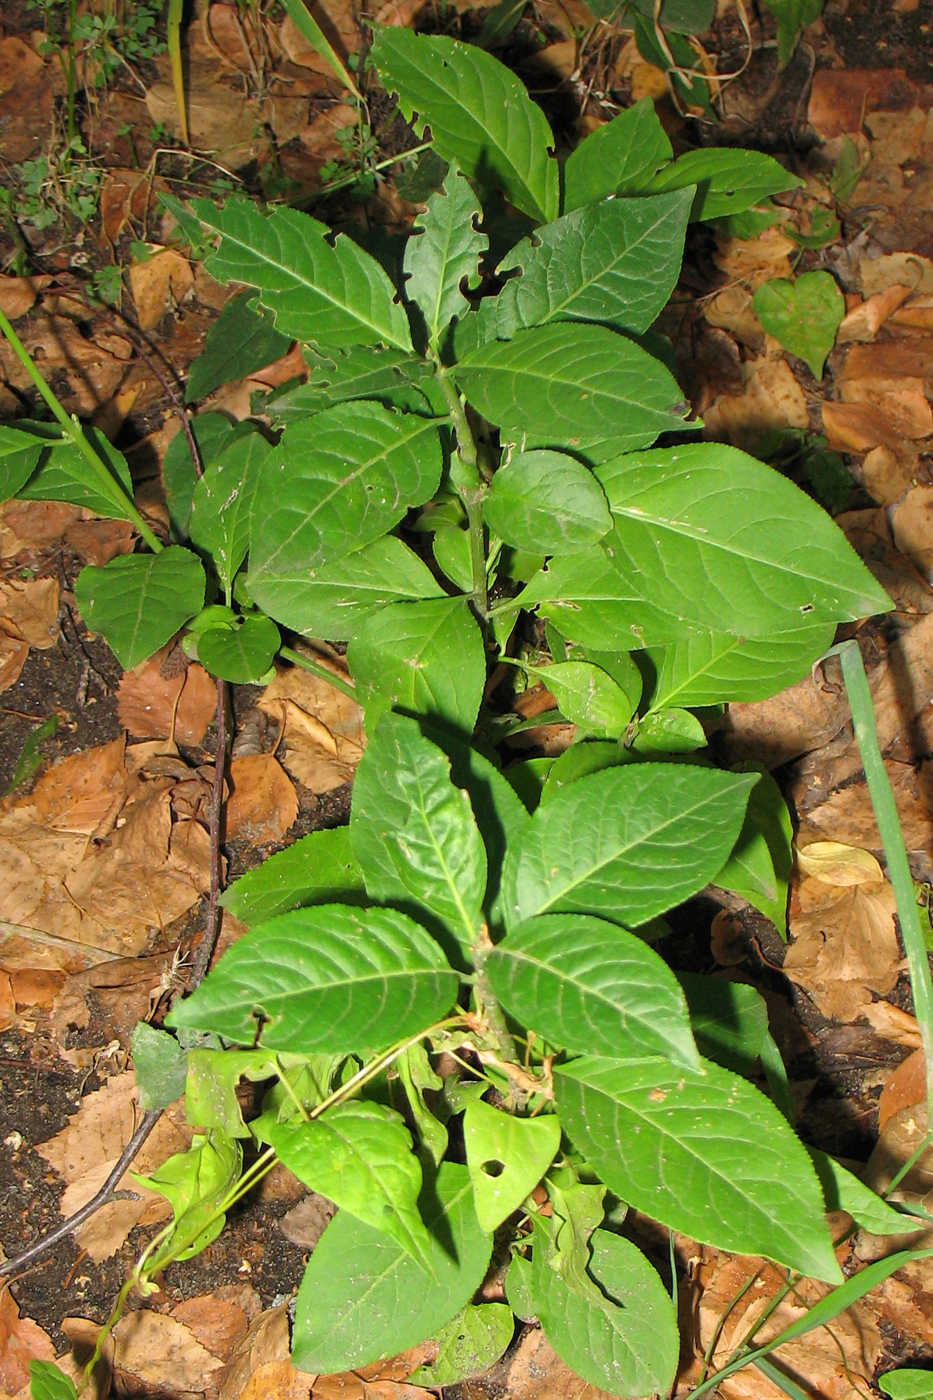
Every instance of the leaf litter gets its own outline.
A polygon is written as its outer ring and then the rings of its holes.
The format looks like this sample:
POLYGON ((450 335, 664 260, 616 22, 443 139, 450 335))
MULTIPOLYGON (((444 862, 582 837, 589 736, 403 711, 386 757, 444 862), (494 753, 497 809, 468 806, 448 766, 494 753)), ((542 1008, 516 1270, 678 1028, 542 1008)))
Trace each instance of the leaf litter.
MULTIPOLYGON (((933 261, 919 253, 933 198, 925 172, 933 145, 928 89, 901 71, 833 67, 832 39, 815 29, 830 61, 813 75, 807 117, 817 143, 804 188, 784 210, 795 230, 812 233, 846 170, 861 172, 841 205, 854 232, 821 253, 845 288, 845 311, 822 380, 819 361, 759 321, 753 296, 763 284, 794 278, 800 245, 778 226, 749 239, 717 233, 713 257, 721 286, 670 327, 677 351, 705 368, 684 373, 711 436, 753 449, 769 429, 823 434, 829 449, 847 454, 857 487, 840 522, 900 605, 895 635, 863 635, 883 745, 910 848, 927 878, 930 825, 927 617, 930 613, 930 336, 933 331, 933 261)), ((174 666, 168 652, 120 680, 118 722, 129 736, 58 755, 29 793, 14 792, 0 803, 0 841, 9 878, 0 892, 0 1005, 12 1030, 44 1038, 52 1053, 92 1069, 96 1083, 63 1130, 35 1145, 66 1186, 63 1214, 90 1193, 132 1129, 134 1075, 123 1068, 128 1021, 114 1039, 115 1006, 95 1025, 102 989, 143 1012, 170 960, 171 929, 197 906, 207 887, 205 804, 211 769, 206 739, 216 696, 197 665, 174 666)), ((891 1066, 916 1039, 915 1021, 895 1003, 903 984, 890 887, 871 861, 880 844, 833 663, 775 700, 731 707, 719 739, 735 756, 781 766, 801 821, 784 973, 804 1014, 787 1045, 808 1041, 810 1058, 829 1028, 852 1026, 869 1062, 845 1107, 866 1129, 848 1132, 840 1115, 823 1126, 851 1147, 865 1145, 880 1092, 882 1132, 868 1169, 877 1185, 919 1140, 921 1083, 891 1066), (816 849, 829 843, 833 859, 819 864, 816 849)), ((291 1367, 285 1309, 264 1310, 251 1284, 239 1280, 178 1302, 170 1289, 119 1324, 109 1362, 124 1385, 219 1397, 346 1395, 413 1400, 425 1392, 405 1382, 425 1354, 324 1383, 291 1367)), ((307 106, 333 100, 334 84, 284 21, 258 53, 233 6, 205 5, 190 33, 190 114, 196 141, 228 163, 278 156, 283 174, 307 181, 345 149, 335 136, 354 114, 343 107, 327 127, 307 106)), ((348 782, 365 743, 357 707, 301 671, 282 672, 253 703, 265 726, 257 752, 239 752, 231 769, 230 835, 259 848, 280 844, 319 800, 348 782)), ((58 375, 65 406, 117 431, 163 399, 163 390, 106 313, 88 308, 59 264, 53 276, 0 278, 0 304, 26 328, 26 344, 58 375)), ((128 528, 52 502, 15 502, 3 508, 0 541, 6 571, 0 589, 0 685, 16 686, 30 657, 62 647, 59 555, 101 562, 132 547, 128 528)), ((139 326, 161 334, 165 359, 180 366, 192 359, 226 294, 166 244, 169 230, 151 200, 160 180, 139 181, 129 160, 105 182, 108 237, 141 232, 154 255, 133 263, 126 279, 139 326)), ((853 1376, 870 1383, 892 1335, 933 1348, 930 1324, 904 1275, 778 1357, 817 1396, 849 1395, 853 1376)), ((762 1264, 749 1296, 733 1305, 755 1265, 682 1241, 701 1353, 726 1315, 720 1346, 779 1288, 774 1269, 762 1264)), ((0 60, 16 79, 0 91, 10 161, 30 157, 52 129, 49 68, 26 38, 4 35, 0 60)), ((508 1392, 579 1396, 594 1389, 571 1377, 532 1330, 507 1360, 508 1392)), ((2 1327, 8 1340, 0 1383, 10 1395, 24 1393, 23 1358, 53 1356, 57 1345, 4 1294, 2 1327)), ((546 0, 537 9, 554 29, 538 63, 573 84, 580 63, 573 25, 590 23, 587 10, 546 0)), ((78 1242, 95 1261, 113 1252, 154 1205, 134 1187, 135 1200, 116 1201, 91 1221, 78 1242)), ((757 925, 740 925, 723 974, 753 981, 775 952, 757 925)), ((252 393, 305 372, 295 355, 217 396, 221 407, 245 417, 252 393)), ((666 102, 666 81, 628 43, 613 58, 614 79, 666 102)), ((145 89, 149 117, 170 127, 177 116, 164 57, 145 89)), ((29 385, 3 347, 0 410, 13 417, 29 385)), ((817 1123, 826 1101, 803 1055, 791 1060, 792 1079, 817 1123)), ((345 57, 360 47, 352 9, 328 0, 327 13, 345 57)), ((144 1171, 178 1148, 163 1135, 183 1132, 170 1110, 137 1165, 144 1171)), ((741 1372, 719 1390, 725 1396, 778 1394, 761 1375, 741 1372)), ((103 95, 99 141, 120 128, 126 97, 116 90, 103 95)), ((774 1329, 808 1305, 807 1284, 778 1307, 774 1329)), ((567 725, 529 732, 554 753, 567 744, 567 725)), ((151 454, 141 492, 164 519, 151 454)), ((379 18, 408 24, 412 16, 396 4, 379 18)), ((166 434, 138 439, 159 456, 166 434)), ((76 1319, 62 1331, 79 1340, 83 1325, 76 1319)), ((857 1235, 849 1258, 867 1258, 857 1235)), ((470 1400, 490 1393, 473 1381, 470 1400)))

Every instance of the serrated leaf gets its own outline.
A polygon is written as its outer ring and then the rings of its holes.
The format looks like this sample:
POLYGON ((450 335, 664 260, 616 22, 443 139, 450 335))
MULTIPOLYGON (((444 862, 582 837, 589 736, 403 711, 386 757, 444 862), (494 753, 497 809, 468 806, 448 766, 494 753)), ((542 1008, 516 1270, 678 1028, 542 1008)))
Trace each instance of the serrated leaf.
POLYGON ((398 603, 379 610, 364 621, 348 648, 347 661, 357 686, 356 699, 365 711, 367 730, 372 730, 386 711, 393 708, 419 713, 469 734, 475 725, 486 677, 486 654, 482 635, 464 597, 398 603))
POLYGON ((435 150, 446 160, 454 162, 485 193, 500 189, 514 206, 537 221, 548 221, 558 214, 558 166, 550 152, 555 140, 542 110, 533 103, 523 85, 504 65, 483 50, 443 36, 416 34, 409 29, 384 27, 378 31, 369 55, 387 91, 396 95, 403 113, 420 134, 429 124, 435 150))
POLYGON ((165 1024, 213 1031, 240 1044, 253 1044, 261 1018, 260 1044, 265 1048, 305 1053, 381 1049, 428 1026, 448 1011, 456 995, 457 980, 434 940, 413 920, 393 909, 364 910, 342 905, 321 905, 287 913, 257 926, 235 943, 192 995, 175 1006, 165 1024))
MULTIPOLYGON (((420 357, 389 346, 350 346, 345 351, 332 347, 326 352, 308 346, 304 352, 310 370, 308 381, 279 395, 269 395, 263 408, 277 426, 286 425, 298 418, 306 418, 338 403, 356 400, 371 400, 400 411, 431 415, 432 375, 429 363, 420 357)), ((443 415, 447 410, 439 401, 435 410, 443 415)))
POLYGON ((808 1145, 807 1150, 823 1188, 828 1211, 842 1210, 851 1215, 858 1225, 868 1233, 879 1236, 916 1234, 922 1223, 916 1218, 897 1210, 867 1186, 852 1172, 827 1153, 808 1145))
POLYGON ((750 639, 735 635, 699 629, 664 647, 649 647, 645 654, 654 672, 650 709, 674 706, 704 706, 727 702, 752 702, 770 697, 804 678, 818 658, 831 646, 836 628, 835 621, 825 621, 750 639))
POLYGON ((723 888, 743 896, 773 922, 782 938, 786 938, 788 884, 793 862, 792 842, 793 834, 789 813, 781 791, 769 773, 762 772, 751 794, 743 827, 735 848, 714 882, 723 888))
POLYGON ((433 1261, 432 1241, 417 1209, 422 1185, 422 1167, 412 1149, 411 1136, 399 1114, 375 1102, 348 1102, 339 1104, 310 1122, 279 1124, 269 1129, 269 1142, 285 1166, 309 1188, 320 1193, 361 1222, 390 1237, 430 1274, 433 1261))
POLYGON ((529 673, 544 683, 553 695, 559 709, 564 718, 580 727, 587 734, 596 737, 622 737, 633 715, 638 701, 638 694, 628 694, 602 668, 589 662, 572 660, 543 667, 526 667, 529 673))
POLYGON ((219 208, 204 197, 190 201, 194 214, 205 227, 221 236, 218 247, 206 256, 205 268, 221 282, 237 281, 257 288, 261 304, 273 314, 277 331, 297 339, 337 345, 385 343, 407 351, 412 348, 407 321, 388 276, 376 260, 343 234, 334 239, 328 226, 299 211, 277 206, 267 213, 245 197, 234 196, 219 208))
POLYGON ((255 583, 251 572, 247 583, 254 601, 282 624, 306 635, 335 640, 351 640, 370 613, 395 602, 445 596, 428 568, 415 553, 394 536, 386 536, 342 558, 311 571, 305 568, 297 555, 290 567, 269 571, 255 583))
POLYGON ((29 1363, 30 1387, 30 1400, 78 1400, 78 1392, 72 1379, 63 1373, 54 1362, 31 1359, 29 1363))
POLYGON ((240 616, 234 626, 208 629, 198 636, 197 650, 199 661, 211 675, 236 684, 259 684, 267 674, 281 645, 280 633, 274 622, 260 613, 240 616))
POLYGON ((219 387, 267 366, 286 354, 292 339, 277 330, 267 316, 253 308, 254 294, 248 292, 237 295, 227 302, 206 338, 204 349, 190 366, 185 402, 192 403, 204 398, 219 387))
POLYGON ((620 573, 632 581, 638 580, 647 604, 644 615, 650 620, 663 603, 689 624, 748 637, 764 637, 799 626, 865 616, 890 609, 890 600, 829 517, 800 490, 774 470, 734 448, 700 442, 656 453, 632 453, 601 465, 596 473, 606 492, 615 520, 614 532, 604 543, 620 573))
POLYGON ((312 832, 268 858, 260 865, 241 876, 221 896, 221 904, 249 926, 304 905, 339 902, 343 904, 361 902, 364 890, 361 871, 351 851, 348 827, 339 827, 312 832))
POLYGON ((470 186, 455 166, 450 165, 442 189, 429 198, 425 211, 416 218, 406 244, 403 267, 407 277, 404 289, 406 300, 416 304, 424 321, 429 346, 437 348, 451 321, 461 317, 471 306, 461 287, 473 288, 479 280, 479 261, 488 246, 488 238, 476 228, 483 212, 470 186))
POLYGON ((277 452, 276 447, 257 431, 236 438, 220 451, 216 460, 206 465, 203 474, 194 486, 188 529, 191 542, 211 555, 228 604, 235 574, 246 557, 249 544, 250 515, 264 464, 277 452))
POLYGON ((0 426, 0 500, 11 500, 32 475, 48 445, 48 437, 34 435, 25 429, 4 424, 0 426))
POLYGON ((119 519, 134 519, 132 478, 125 457, 99 429, 84 425, 82 432, 109 472, 109 478, 95 476, 78 446, 67 438, 49 439, 37 470, 16 492, 21 499, 61 501, 84 507, 102 516, 119 519))
POLYGON ((754 777, 687 765, 651 762, 625 765, 584 776, 539 808, 506 856, 503 874, 503 899, 510 930, 534 915, 546 913, 594 914, 631 927, 647 921, 701 890, 716 873, 737 839, 754 777))
POLYGON ((172 1036, 141 1020, 134 1028, 130 1040, 130 1047, 139 1093, 139 1102, 142 1109, 164 1108, 180 1097, 184 1091, 187 1074, 188 1057, 186 1052, 172 1036))
POLYGON ((602 326, 562 323, 518 331, 510 341, 492 341, 468 353, 450 372, 473 405, 511 441, 533 440, 529 445, 580 450, 597 447, 599 460, 628 448, 652 443, 659 434, 682 426, 687 407, 669 370, 634 343, 602 326))
POLYGON ((203 566, 195 554, 178 546, 171 546, 156 554, 139 554, 116 557, 103 567, 87 566, 80 572, 75 585, 75 597, 82 616, 89 629, 102 635, 126 671, 145 660, 169 640, 203 606, 206 583, 203 566))
POLYGON ((447 946, 469 964, 472 948, 482 922, 482 903, 486 885, 486 857, 467 793, 452 783, 447 755, 423 736, 415 719, 386 713, 374 731, 355 775, 350 824, 351 845, 372 899, 403 906, 432 927, 447 946))
POLYGON ((478 1226, 466 1167, 444 1162, 435 1179, 427 1183, 420 1203, 422 1216, 432 1238, 431 1273, 424 1269, 392 1239, 339 1211, 314 1250, 298 1292, 291 1358, 298 1368, 318 1375, 358 1368, 412 1346, 437 1332, 468 1302, 485 1275, 491 1252, 491 1238, 478 1226))
POLYGON ((264 459, 259 477, 257 503, 251 520, 249 586, 252 597, 263 606, 268 587, 291 577, 310 578, 323 566, 378 540, 401 519, 410 506, 422 504, 438 488, 442 467, 442 451, 437 429, 432 421, 415 415, 393 413, 375 402, 341 404, 288 426, 278 446, 264 459))
POLYGON ((468 1170, 472 1181, 477 1217, 482 1228, 491 1234, 521 1205, 544 1175, 560 1146, 561 1131, 559 1120, 552 1114, 524 1119, 497 1109, 476 1098, 466 1106, 463 1128, 468 1170))
POLYGON ((483 504, 484 516, 491 530, 514 547, 554 554, 573 553, 594 543, 611 529, 612 519, 603 490, 590 471, 575 459, 558 452, 542 451, 516 452, 495 474, 483 504))
POLYGON ((830 272, 816 270, 804 273, 795 279, 774 279, 759 286, 753 297, 754 310, 764 330, 775 337, 787 351, 804 359, 816 379, 822 379, 826 359, 834 345, 837 331, 845 313, 845 298, 830 272))
POLYGON ((561 1277, 539 1255, 540 1244, 535 1245, 531 1277, 531 1298, 545 1334, 558 1355, 584 1380, 617 1396, 638 1397, 669 1392, 676 1372, 679 1348, 677 1324, 671 1299, 653 1267, 632 1242, 605 1230, 595 1230, 590 1238, 591 1254, 588 1272, 593 1284, 592 1295, 569 1289, 561 1277))
POLYGON ((570 152, 564 167, 564 211, 568 212, 612 194, 637 194, 659 168, 673 157, 673 149, 658 116, 652 99, 646 96, 622 111, 610 121, 591 132, 570 152))
POLYGON ((496 269, 499 275, 517 270, 494 300, 498 336, 508 338, 519 328, 566 320, 595 322, 636 333, 647 330, 668 301, 678 279, 683 255, 684 238, 692 202, 692 191, 679 191, 647 198, 616 198, 569 213, 552 223, 538 228, 507 254, 496 269))
POLYGON ((742 212, 773 194, 791 190, 802 183, 800 177, 791 174, 771 157, 759 152, 716 147, 698 149, 684 154, 654 175, 644 188, 644 193, 657 193, 696 185, 696 193, 691 216, 694 220, 709 220, 742 212))
POLYGON ((659 1055, 695 1070, 699 1065, 683 991, 663 960, 640 938, 601 919, 582 915, 548 915, 527 920, 509 933, 489 955, 485 967, 494 992, 505 1008, 523 1025, 544 1035, 550 1044, 578 1053, 586 1051, 619 1058, 659 1055))
POLYGON ((408 1378, 408 1384, 433 1388, 450 1385, 480 1374, 494 1364, 507 1348, 513 1337, 515 1322, 511 1307, 500 1303, 486 1303, 478 1305, 469 1304, 436 1333, 434 1339, 439 1344, 434 1362, 417 1368, 408 1378))
POLYGON ((701 1053, 725 1068, 751 1078, 759 1072, 759 1060, 764 1053, 770 1033, 767 1006, 760 994, 749 986, 708 975, 680 972, 678 978, 686 997, 694 1036, 701 1053))
POLYGON ((842 1278, 825 1221, 822 1195, 816 1175, 803 1147, 776 1108, 749 1083, 708 1062, 701 1073, 670 1069, 662 1060, 637 1063, 585 1057, 555 1071, 555 1089, 562 1121, 577 1147, 608 1187, 628 1203, 664 1224, 718 1248, 746 1254, 760 1254, 803 1273, 835 1284, 842 1278))

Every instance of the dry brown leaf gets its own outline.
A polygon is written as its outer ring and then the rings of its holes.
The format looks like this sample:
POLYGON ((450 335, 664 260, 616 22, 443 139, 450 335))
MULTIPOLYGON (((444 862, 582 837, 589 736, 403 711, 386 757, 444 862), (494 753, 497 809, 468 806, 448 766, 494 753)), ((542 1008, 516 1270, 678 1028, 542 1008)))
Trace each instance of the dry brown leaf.
POLYGON ((899 450, 904 439, 902 435, 886 415, 876 407, 861 403, 840 403, 826 400, 821 406, 824 433, 831 448, 836 451, 862 453, 881 444, 894 451, 899 450))
POLYGON ((49 137, 53 104, 53 85, 49 82, 43 61, 34 48, 18 35, 0 36, 0 99, 3 121, 3 152, 5 160, 11 164, 41 155, 49 137))
POLYGON ((835 888, 813 878, 804 877, 796 890, 791 905, 789 926, 792 940, 785 957, 784 970, 787 976, 806 991, 825 1017, 850 1022, 873 1000, 873 993, 883 996, 895 986, 901 966, 895 924, 896 902, 892 888, 886 881, 835 888))
POLYGON ((929 295, 922 295, 913 297, 890 316, 890 323, 892 327, 914 330, 929 331, 933 330, 933 298, 929 295))
POLYGON ((764 346, 765 334, 754 310, 752 294, 748 287, 740 283, 732 283, 705 303, 704 316, 709 324, 727 330, 749 349, 757 351, 764 346))
POLYGON ((0 1293, 0 1386, 4 1391, 14 1394, 29 1383, 29 1360, 54 1360, 55 1349, 49 1336, 37 1323, 27 1317, 21 1317, 15 1300, 9 1288, 5 1286, 0 1293))
MULTIPOLYGON (((353 699, 318 677, 296 666, 281 670, 258 699, 257 708, 284 726, 285 753, 283 761, 292 776, 316 794, 326 793, 350 780, 365 746, 362 709, 353 699)), ((334 666, 335 671, 345 680, 348 674, 334 666)))
POLYGON ((884 875, 877 858, 868 851, 833 841, 823 841, 797 847, 797 863, 804 874, 828 885, 839 887, 876 883, 884 881, 884 875))
POLYGON ((879 1101, 879 1132, 883 1133, 888 1121, 901 1110, 923 1103, 926 1092, 926 1057, 922 1046, 918 1045, 898 1066, 884 1084, 879 1101))
POLYGON ((918 1023, 915 1017, 886 1001, 879 1001, 869 1005, 863 1013, 878 1035, 894 1043, 913 1050, 922 1042, 918 1023))
POLYGON ((227 806, 227 833, 231 839, 248 841, 259 846, 274 844, 282 839, 298 813, 298 799, 293 785, 281 765, 272 755, 260 754, 233 759, 230 765, 231 794, 227 806))
POLYGON ((807 429, 810 422, 809 411, 803 390, 784 358, 767 356, 745 363, 745 387, 741 395, 720 395, 704 413, 704 436, 719 440, 725 438, 739 447, 753 448, 758 436, 770 429, 792 427, 807 429))
MULTIPOLYGON (((358 13, 353 5, 345 0, 314 0, 313 13, 317 22, 345 64, 350 54, 356 54, 362 45, 358 13)), ((278 29, 278 38, 284 52, 293 63, 336 81, 331 69, 309 42, 297 29, 290 18, 286 15, 278 29)))
POLYGON ((852 342, 873 341, 882 325, 904 302, 910 294, 910 288, 897 284, 892 285, 850 308, 840 324, 836 337, 836 345, 852 342))
POLYGON ((879 446, 870 450, 862 460, 859 470, 865 488, 880 505, 890 506, 900 499, 915 482, 920 463, 918 450, 905 442, 902 450, 894 451, 889 447, 879 446))
POLYGON ((124 764, 125 741, 121 738, 66 757, 55 763, 35 784, 31 800, 40 816, 53 830, 91 835, 104 834, 112 829, 125 798, 127 774, 124 764))
POLYGON ((848 707, 841 687, 828 686, 822 678, 809 675, 795 685, 764 701, 730 704, 722 722, 721 732, 732 760, 752 758, 774 768, 813 749, 818 749, 835 736, 848 720, 848 707))
POLYGON ((848 67, 836 69, 824 68, 815 73, 812 81, 808 111, 808 121, 820 137, 827 140, 840 135, 860 131, 867 114, 885 109, 901 109, 915 102, 916 87, 902 68, 861 69, 848 67))
POLYGON ((859 259, 858 274, 863 294, 869 296, 886 289, 895 284, 907 285, 914 294, 933 293, 933 260, 916 253, 902 251, 878 255, 866 254, 859 259))
POLYGON ((786 278, 792 275, 792 259, 798 255, 797 246, 776 226, 772 226, 753 239, 723 238, 715 254, 716 264, 729 279, 743 283, 753 291, 764 282, 777 278, 786 278))
POLYGON ((6 631, 0 625, 0 691, 9 690, 18 680, 29 654, 29 646, 24 640, 6 631))
POLYGON ((137 737, 174 737, 179 743, 196 746, 202 742, 216 711, 217 687, 204 668, 183 658, 180 664, 166 666, 170 651, 174 662, 178 662, 177 652, 169 644, 129 672, 123 673, 118 690, 118 713, 120 722, 129 733, 137 737))
POLYGON ((926 438, 933 430, 933 412, 925 395, 924 380, 917 378, 882 376, 851 377, 847 374, 839 383, 843 403, 865 404, 878 410, 898 434, 912 440, 926 438))
POLYGON ((927 579, 933 578, 933 487, 926 485, 917 485, 910 490, 892 512, 891 521, 892 535, 897 546, 927 579))
POLYGON ((25 551, 57 546, 74 522, 84 518, 86 513, 80 508, 63 502, 12 500, 4 503, 0 509, 3 531, 2 558, 15 558, 25 551))
POLYGON ((172 1316, 190 1330, 201 1345, 226 1364, 246 1336, 251 1323, 262 1310, 259 1296, 249 1283, 239 1283, 220 1287, 207 1294, 198 1295, 184 1300, 173 1307, 172 1316))
MULTIPOLYGON (((542 1332, 531 1328, 521 1338, 517 1346, 495 1372, 497 1383, 495 1393, 500 1393, 512 1400, 609 1400, 608 1393, 583 1380, 556 1355, 542 1332)), ((477 1383, 465 1382, 462 1387, 466 1400, 481 1400, 491 1392, 482 1378, 477 1383)))
POLYGON ((7 1030, 16 1021, 16 1000, 14 995, 12 981, 7 971, 0 969, 0 1030, 7 1030))
POLYGON ((237 1347, 220 1381, 219 1400, 309 1400, 315 1376, 297 1370, 291 1363, 289 1353, 289 1323, 285 1306, 263 1312, 253 1320, 246 1335, 237 1347))
POLYGON ((114 1329, 114 1369, 138 1383, 163 1389, 174 1396, 185 1393, 200 1395, 223 1364, 198 1341, 191 1330, 171 1316, 143 1308, 123 1316, 114 1329))
POLYGON ((129 521, 95 519, 77 520, 68 525, 64 536, 67 546, 75 552, 84 563, 102 566, 118 555, 130 553, 133 547, 134 528, 129 521))
POLYGON ((48 276, 26 277, 4 276, 0 277, 0 308, 10 321, 14 321, 29 311, 34 304, 41 289, 49 284, 52 279, 48 276))
POLYGON ((132 264, 128 270, 129 281, 140 327, 144 330, 150 330, 157 326, 165 312, 182 301, 193 286, 194 280, 190 262, 174 249, 162 248, 144 261, 132 264))

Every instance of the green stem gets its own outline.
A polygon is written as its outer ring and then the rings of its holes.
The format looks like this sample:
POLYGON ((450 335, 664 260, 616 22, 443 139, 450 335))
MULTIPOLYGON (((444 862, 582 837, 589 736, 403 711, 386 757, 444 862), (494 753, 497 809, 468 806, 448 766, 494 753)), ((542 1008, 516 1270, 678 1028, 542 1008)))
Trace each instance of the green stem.
POLYGON ((900 930, 904 946, 926 1065, 926 1098, 928 1127, 933 1128, 933 983, 926 946, 921 927, 916 895, 894 797, 879 745, 871 696, 859 648, 854 639, 835 646, 827 655, 838 654, 851 709, 855 734, 882 842, 890 880, 895 892, 900 930))
POLYGON ((0 309, 0 329, 32 380, 37 390, 62 428, 65 435, 79 451, 86 461, 95 484, 102 494, 119 504, 121 512, 129 519, 153 552, 159 553, 164 546, 138 511, 131 499, 117 482, 104 462, 92 446, 75 415, 68 415, 34 362, 4 313, 0 309))
POLYGON ((469 530, 473 603, 484 626, 489 616, 489 606, 485 532, 482 507, 487 488, 480 467, 478 447, 461 397, 455 385, 438 362, 436 377, 447 402, 457 444, 456 461, 451 468, 451 481, 459 496, 466 511, 469 530))
POLYGON ((353 682, 344 679, 321 664, 316 662, 292 648, 283 646, 279 650, 279 655, 284 659, 289 661, 328 683, 347 696, 353 699, 358 699, 353 682))

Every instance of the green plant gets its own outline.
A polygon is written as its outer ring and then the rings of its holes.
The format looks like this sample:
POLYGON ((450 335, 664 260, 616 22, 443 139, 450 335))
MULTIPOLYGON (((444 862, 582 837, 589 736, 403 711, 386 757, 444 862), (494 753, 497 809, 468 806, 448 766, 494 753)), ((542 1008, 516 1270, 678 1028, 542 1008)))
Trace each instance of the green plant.
MULTIPOLYGON (((133 1040, 145 1103, 171 1102, 184 1078, 196 1145, 146 1180, 170 1200, 175 1218, 149 1245, 117 1301, 215 1238, 231 1206, 279 1159, 341 1208, 311 1258, 296 1304, 293 1357, 306 1371, 342 1371, 435 1335, 439 1357, 417 1379, 438 1386, 490 1364, 511 1337, 512 1317, 537 1315, 555 1348, 585 1378, 622 1396, 667 1391, 677 1370, 678 1338, 672 1290, 624 1231, 628 1208, 722 1248, 764 1255, 839 1286, 794 1331, 820 1325, 884 1275, 880 1265, 843 1284, 823 1208, 842 1205, 870 1231, 914 1228, 833 1160, 803 1147, 791 1127, 789 1093, 761 999, 750 989, 672 972, 655 948, 667 912, 712 881, 745 895, 783 927, 790 823, 773 779, 713 765, 696 709, 765 696, 800 678, 831 641, 836 623, 889 608, 887 598, 826 515, 779 474, 736 449, 680 440, 694 430, 652 324, 677 282, 688 219, 730 216, 794 182, 772 159, 747 152, 701 150, 676 159, 649 102, 640 103, 588 138, 559 167, 547 122, 506 68, 469 45, 387 29, 376 36, 372 62, 409 117, 416 111, 450 169, 410 232, 398 286, 361 246, 294 210, 261 211, 243 199, 171 205, 191 238, 211 238, 208 271, 256 289, 233 302, 198 371, 197 391, 260 365, 294 337, 308 346, 311 380, 262 403, 267 421, 234 425, 215 413, 193 419, 203 476, 179 447, 164 468, 175 543, 164 547, 134 511, 121 454, 57 410, 61 432, 33 423, 0 431, 1 493, 66 498, 133 519, 151 550, 82 571, 75 592, 84 618, 131 667, 183 627, 205 667, 228 680, 259 680, 277 653, 314 668, 314 660, 281 644, 279 629, 348 642, 348 662, 370 739, 355 780, 349 828, 309 835, 233 885, 224 901, 251 929, 167 1021, 179 1038, 145 1027, 133 1040), (489 712, 489 666, 494 659, 547 684, 578 739, 559 759, 500 767, 495 746, 512 723, 489 712), (504 198, 513 210, 503 256, 490 260, 482 209, 504 198), (245 1124, 235 1095, 240 1078, 271 1082, 258 1117, 245 1124), (490 1268, 503 1273, 508 1305, 471 1302, 490 1268), (240 1142, 253 1138, 260 1154, 243 1172, 240 1142), (762 1066, 773 1101, 749 1081, 762 1066)), ((736 1357, 730 1368, 760 1360, 782 1339, 736 1357)))

